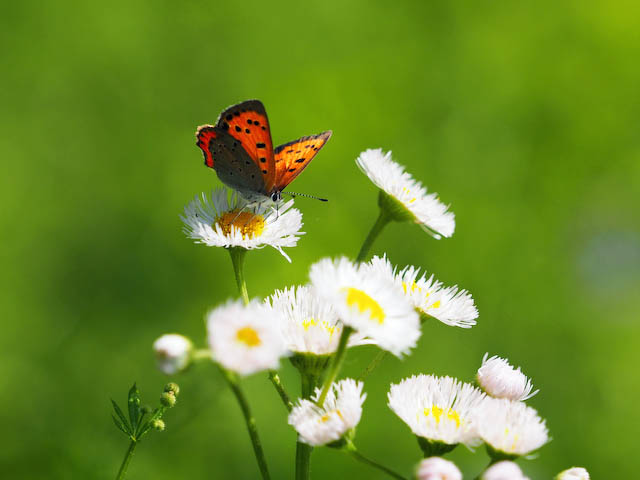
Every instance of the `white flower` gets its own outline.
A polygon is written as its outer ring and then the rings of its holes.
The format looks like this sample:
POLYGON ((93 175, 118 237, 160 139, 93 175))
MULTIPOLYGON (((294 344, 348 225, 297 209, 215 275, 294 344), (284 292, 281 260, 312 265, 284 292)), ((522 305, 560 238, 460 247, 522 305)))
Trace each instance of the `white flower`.
POLYGON ((404 296, 401 287, 381 272, 364 270, 343 257, 336 260, 325 258, 311 266, 310 277, 314 291, 322 300, 331 304, 339 319, 345 324, 353 328, 363 336, 371 339, 375 344, 399 357, 414 347, 420 335, 419 317, 404 296))
POLYGON ((368 149, 360 154, 356 162, 360 169, 374 184, 404 207, 413 220, 436 238, 451 236, 455 229, 455 218, 453 213, 447 211, 448 207, 439 201, 437 194, 428 194, 426 188, 422 186, 421 182, 414 180, 411 175, 405 172, 404 167, 391 160, 391 152, 383 153, 381 149, 368 149))
POLYGON ((452 462, 439 457, 434 456, 422 460, 418 466, 416 474, 417 480, 462 480, 462 474, 455 464, 452 462))
MULTIPOLYGON (((276 313, 282 337, 288 350, 298 353, 308 353, 316 355, 328 355, 336 351, 343 327, 331 305, 316 296, 310 286, 299 286, 277 291, 266 301, 271 304, 276 313)), ((359 333, 355 332, 349 337, 349 347, 368 343, 359 333)))
POLYGON ((171 375, 179 372, 186 368, 190 361, 191 354, 193 347, 192 342, 187 338, 178 334, 164 334, 153 342, 153 348, 156 355, 157 365, 160 370, 167 375, 171 375))
POLYGON ((248 375, 262 370, 278 368, 279 360, 286 352, 274 315, 272 310, 257 300, 252 300, 249 305, 244 306, 241 301, 230 301, 208 313, 207 320, 208 339, 212 352, 212 358, 227 369, 242 375, 248 375))
POLYGON ((323 405, 321 409, 316 403, 321 393, 321 388, 315 388, 315 393, 311 400, 301 398, 288 417, 288 423, 293 426, 299 435, 300 441, 313 446, 318 446, 337 441, 350 430, 356 427, 360 420, 362 412, 362 405, 366 397, 362 392, 363 384, 352 379, 345 379, 331 385, 323 405))
POLYGON ((573 467, 558 474, 556 478, 558 480, 589 480, 590 476, 588 472, 585 468, 579 467, 573 467))
POLYGON ((437 377, 430 375, 418 375, 403 380, 398 384, 392 384, 388 394, 389 406, 411 429, 414 434, 430 441, 452 445, 460 443, 470 446, 478 445, 478 439, 474 426, 474 409, 478 408, 485 397, 484 393, 471 385, 447 376, 443 377, 437 377))
POLYGON ((424 273, 418 280, 419 268, 408 266, 398 273, 386 258, 375 257, 369 262, 372 266, 381 270, 388 276, 394 277, 402 287, 406 296, 417 310, 422 314, 434 318, 447 325, 465 328, 469 328, 476 324, 475 320, 478 316, 478 312, 471 295, 465 290, 459 290, 457 286, 449 287, 443 287, 442 283, 434 279, 432 274, 428 279, 424 273))
POLYGON ((303 234, 300 230, 302 226, 302 214, 296 209, 292 208, 293 200, 277 203, 276 208, 262 204, 250 204, 234 191, 221 187, 212 191, 209 196, 203 193, 200 197, 196 196, 185 208, 184 214, 181 218, 185 225, 183 231, 188 237, 208 246, 225 247, 241 247, 248 250, 271 246, 291 261, 281 248, 296 246, 299 236, 303 234))
POLYGON ((525 455, 539 448, 549 441, 548 432, 545 421, 540 418, 536 410, 518 401, 486 397, 476 416, 476 426, 479 435, 492 449, 510 455, 525 455))
POLYGON ((496 356, 488 358, 488 353, 485 353, 482 364, 477 373, 477 381, 484 391, 490 396, 498 398, 507 398, 511 400, 525 401, 537 394, 539 390, 532 392, 533 387, 531 381, 521 371, 519 367, 516 369, 509 364, 507 360, 496 356))
POLYGON ((481 476, 481 480, 529 480, 529 478, 525 476, 518 465, 512 461, 504 460, 491 465, 481 476))

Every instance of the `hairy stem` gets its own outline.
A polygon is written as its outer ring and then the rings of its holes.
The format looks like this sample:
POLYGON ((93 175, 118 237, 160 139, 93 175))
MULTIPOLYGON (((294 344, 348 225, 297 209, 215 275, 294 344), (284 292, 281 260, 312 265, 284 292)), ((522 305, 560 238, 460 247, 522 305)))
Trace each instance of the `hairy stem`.
POLYGON ((130 462, 133 456, 135 449, 137 445, 137 441, 132 439, 130 443, 127 451, 124 458, 117 475, 116 480, 122 480, 125 476, 130 462))
MULTIPOLYGON (((310 477, 310 459, 313 447, 298 440, 296 446, 295 480, 308 480, 310 477)), ((316 386, 316 377, 308 374, 301 374, 301 398, 310 398, 316 386)))
POLYGON ((406 480, 406 478, 396 472, 385 466, 366 457, 359 453, 352 443, 346 450, 351 456, 360 462, 366 464, 383 472, 389 476, 396 479, 401 480, 406 480))
POLYGON ((390 218, 386 212, 382 208, 376 221, 369 232, 357 256, 356 261, 358 263, 365 261, 372 246, 374 242, 378 236, 390 220, 390 218))
POLYGON ((249 304, 249 298, 245 279, 244 278, 244 261, 247 251, 246 249, 239 247, 233 247, 228 249, 232 262, 237 285, 245 305, 249 304))
POLYGON ((360 381, 364 381, 365 378, 377 368, 387 355, 387 351, 381 349, 376 355, 365 369, 361 374, 358 379, 360 381))
POLYGON ((270 478, 267 465, 266 460, 257 429, 256 421, 252 414, 246 398, 240 387, 236 375, 220 367, 223 374, 234 394, 242 411, 258 465, 262 476, 263 480, 269 480, 270 478))
POLYGON ((286 409, 290 412, 293 407, 293 405, 285 389, 277 372, 273 370, 270 370, 268 375, 270 380, 274 386, 280 397, 286 409))
POLYGON ((332 384, 336 379, 341 367, 346 353, 346 349, 349 337, 354 330, 350 327, 345 325, 341 335, 337 349, 332 362, 322 390, 317 402, 321 409, 323 405, 329 390, 332 384))

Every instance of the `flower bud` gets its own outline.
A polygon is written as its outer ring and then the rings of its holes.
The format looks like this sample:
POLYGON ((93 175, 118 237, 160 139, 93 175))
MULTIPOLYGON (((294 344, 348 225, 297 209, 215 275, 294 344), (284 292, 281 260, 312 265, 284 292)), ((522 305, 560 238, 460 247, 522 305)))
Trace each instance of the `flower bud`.
POLYGON ((528 399, 535 395, 538 391, 531 393, 533 386, 530 380, 521 371, 519 367, 516 369, 509 364, 507 360, 496 356, 487 359, 488 354, 485 354, 482 365, 477 372, 477 382, 486 393, 495 398, 506 398, 510 400, 523 401, 528 399))
POLYGON ((155 430, 162 431, 165 429, 165 422, 161 419, 157 419, 152 421, 152 426, 155 430))
POLYGON ((169 408, 173 407, 176 403, 176 397, 174 393, 172 392, 163 392, 160 397, 160 401, 162 405, 169 408))
POLYGON ((175 396, 176 398, 179 394, 180 390, 179 386, 175 383, 173 382, 169 382, 171 383, 166 384, 164 388, 164 392, 172 392, 175 396))
POLYGON ((585 468, 581 467, 575 467, 565 470, 557 475, 556 480, 589 480, 590 476, 588 472, 585 468))
POLYGON ((529 480, 528 477, 525 477, 520 468, 515 462, 504 460, 491 465, 482 475, 480 480, 529 480))
POLYGON ((164 373, 168 375, 175 374, 187 368, 191 361, 191 356, 193 349, 192 342, 187 338, 178 334, 165 334, 160 337, 154 342, 153 347, 156 357, 158 368, 164 373))
POLYGON ((462 480, 462 474, 455 464, 452 462, 439 457, 430 457, 421 461, 417 468, 416 475, 417 480, 462 480))

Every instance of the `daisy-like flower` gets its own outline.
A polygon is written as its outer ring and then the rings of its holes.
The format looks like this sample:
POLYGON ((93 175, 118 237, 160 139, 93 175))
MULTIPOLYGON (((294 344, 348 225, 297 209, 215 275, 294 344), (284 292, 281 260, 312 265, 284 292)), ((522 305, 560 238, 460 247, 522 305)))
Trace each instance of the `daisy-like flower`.
POLYGON ((156 355, 157 365, 160 370, 167 375, 171 375, 179 372, 183 370, 188 366, 191 359, 191 354, 193 350, 193 343, 187 338, 178 334, 164 334, 153 342, 153 348, 156 355))
POLYGON ((302 214, 296 209, 292 208, 293 200, 278 203, 276 207, 258 204, 249 204, 234 191, 230 192, 223 187, 212 191, 210 195, 202 194, 201 197, 196 196, 186 207, 181 218, 184 224, 183 231, 188 237, 208 246, 225 247, 240 247, 248 250, 262 248, 268 245, 279 251, 287 260, 291 261, 287 254, 283 251, 283 247, 296 247, 299 236, 303 234, 300 230, 302 226, 302 214))
POLYGON ((462 480, 462 474, 456 465, 452 462, 439 457, 434 456, 422 460, 418 466, 416 473, 417 480, 462 480))
POLYGON ((544 421, 539 416, 536 410, 518 401, 486 397, 481 406, 476 412, 475 421, 478 434, 484 440, 488 447, 502 457, 506 456, 514 458, 528 454, 540 448, 549 441, 548 430, 544 421))
MULTIPOLYGON (((297 353, 319 355, 317 356, 330 355, 336 351, 343 326, 331 305, 317 297, 310 286, 298 286, 276 291, 267 301, 275 310, 282 337, 288 350, 297 353)), ((363 336, 356 332, 349 337, 349 346, 371 343, 364 340, 363 336)))
POLYGON ((590 476, 588 472, 585 468, 581 467, 572 467, 572 468, 565 470, 557 475, 556 480, 590 480, 590 476))
POLYGON ((413 266, 408 266, 398 273, 386 258, 374 257, 370 262, 371 266, 384 272, 388 276, 394 277, 397 282, 401 285, 406 296, 423 318, 432 317, 447 325, 465 328, 470 328, 475 325, 478 312, 471 295, 465 290, 460 290, 457 286, 449 287, 444 287, 442 283, 436 280, 432 274, 428 279, 425 273, 418 279, 419 269, 413 266))
POLYGON ((392 384, 388 394, 389 406, 410 428, 417 437, 427 456, 445 453, 460 443, 474 447, 479 441, 474 424, 474 411, 482 404, 485 394, 471 385, 447 376, 437 377, 430 375, 418 375, 403 380, 398 384, 392 384))
POLYGON ((316 404, 320 395, 320 389, 316 389, 314 395, 311 400, 301 399, 291 412, 288 418, 288 423, 293 426, 299 435, 300 441, 313 446, 319 446, 337 441, 345 435, 349 435, 359 422, 362 414, 362 405, 367 395, 362 393, 363 383, 350 379, 345 379, 332 384, 322 408, 316 404))
POLYGON ((393 220, 402 221, 412 221, 418 224, 436 238, 450 237, 455 229, 455 218, 453 213, 448 211, 448 207, 439 201, 437 194, 428 194, 426 188, 418 181, 414 180, 410 174, 404 171, 404 167, 391 160, 391 152, 383 153, 382 149, 368 149, 360 154, 356 162, 361 171, 380 189, 379 203, 381 208, 386 210, 393 220))
POLYGON ((315 263, 310 270, 310 278, 314 291, 320 299, 329 303, 343 323, 351 327, 365 337, 371 339, 373 343, 399 357, 414 347, 420 335, 419 317, 405 297, 400 286, 390 278, 375 270, 359 268, 344 257, 334 260, 326 258, 315 263))
POLYGON ((252 301, 245 307, 240 300, 228 302, 208 313, 207 320, 208 339, 213 359, 227 369, 242 375, 248 375, 262 370, 278 368, 279 360, 286 352, 282 339, 272 310, 257 300, 252 301))
POLYGON ((485 353, 482 364, 477 373, 477 380, 482 389, 489 395, 496 398, 506 398, 512 400, 524 401, 534 396, 539 390, 532 392, 533 386, 530 380, 521 371, 519 366, 516 370, 509 364, 507 360, 496 356, 488 357, 488 353, 485 353))
POLYGON ((481 476, 481 480, 529 480, 529 478, 525 476, 519 466, 515 462, 504 460, 491 465, 481 476))

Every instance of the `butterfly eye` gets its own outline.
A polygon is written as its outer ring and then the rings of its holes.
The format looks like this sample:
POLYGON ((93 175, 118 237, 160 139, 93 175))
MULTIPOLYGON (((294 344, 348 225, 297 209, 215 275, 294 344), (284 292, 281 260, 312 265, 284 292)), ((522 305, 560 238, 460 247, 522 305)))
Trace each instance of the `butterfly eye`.
POLYGON ((281 193, 279 192, 273 192, 271 196, 271 200, 274 202, 278 202, 281 198, 281 193))

